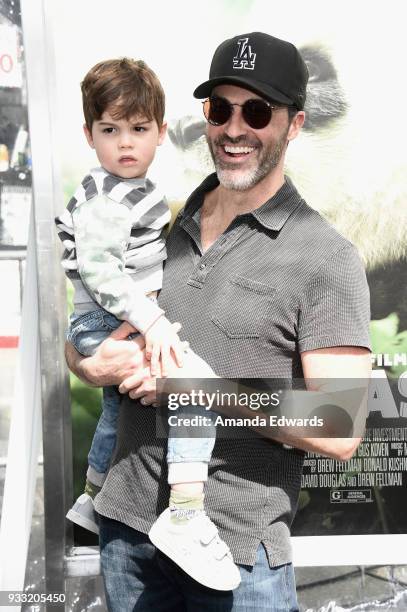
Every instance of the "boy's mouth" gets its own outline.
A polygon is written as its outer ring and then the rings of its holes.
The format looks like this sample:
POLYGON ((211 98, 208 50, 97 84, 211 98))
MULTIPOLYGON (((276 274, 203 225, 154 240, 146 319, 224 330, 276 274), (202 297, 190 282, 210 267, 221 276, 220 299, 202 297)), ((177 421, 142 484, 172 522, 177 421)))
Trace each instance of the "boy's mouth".
POLYGON ((136 161, 136 159, 132 156, 123 156, 119 158, 119 163, 124 164, 124 165, 128 164, 130 165, 135 163, 136 161))

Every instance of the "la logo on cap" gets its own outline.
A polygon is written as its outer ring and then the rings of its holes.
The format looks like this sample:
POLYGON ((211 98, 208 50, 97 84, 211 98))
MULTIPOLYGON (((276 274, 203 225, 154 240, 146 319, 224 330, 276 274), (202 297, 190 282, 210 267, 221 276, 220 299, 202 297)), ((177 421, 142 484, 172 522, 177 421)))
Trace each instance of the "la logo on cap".
POLYGON ((248 38, 242 38, 237 41, 238 47, 237 53, 233 59, 233 69, 247 69, 254 70, 255 65, 256 53, 252 53, 251 49, 251 45, 248 44, 248 38))

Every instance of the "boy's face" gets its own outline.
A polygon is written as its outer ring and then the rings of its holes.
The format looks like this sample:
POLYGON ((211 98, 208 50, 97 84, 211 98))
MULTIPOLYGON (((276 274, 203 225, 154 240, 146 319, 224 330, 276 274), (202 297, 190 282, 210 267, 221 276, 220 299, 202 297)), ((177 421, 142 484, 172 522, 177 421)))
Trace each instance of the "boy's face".
POLYGON ((104 169, 112 174, 125 179, 145 177, 148 169, 154 158, 156 147, 162 143, 166 132, 166 123, 159 128, 156 121, 148 121, 145 117, 137 116, 129 120, 125 119, 114 119, 107 109, 99 120, 93 122, 91 132, 85 124, 84 131, 90 146, 95 149, 99 162, 104 169))

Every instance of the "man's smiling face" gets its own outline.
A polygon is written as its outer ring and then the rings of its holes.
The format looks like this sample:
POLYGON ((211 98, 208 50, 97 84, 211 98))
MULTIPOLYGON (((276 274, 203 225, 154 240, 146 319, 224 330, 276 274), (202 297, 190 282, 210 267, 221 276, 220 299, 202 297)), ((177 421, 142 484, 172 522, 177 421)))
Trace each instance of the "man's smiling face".
MULTIPOLYGON (((216 169, 220 183, 226 188, 241 191, 249 189, 257 184, 264 178, 279 164, 286 147, 288 133, 290 129, 287 109, 283 107, 273 110, 272 117, 268 125, 261 129, 251 128, 244 120, 240 106, 233 106, 233 111, 228 121, 224 124, 219 126, 207 125, 207 141, 216 169)), ((241 105, 249 99, 262 99, 258 95, 246 89, 232 85, 224 84, 214 88, 211 95, 224 98, 231 103, 241 105)))

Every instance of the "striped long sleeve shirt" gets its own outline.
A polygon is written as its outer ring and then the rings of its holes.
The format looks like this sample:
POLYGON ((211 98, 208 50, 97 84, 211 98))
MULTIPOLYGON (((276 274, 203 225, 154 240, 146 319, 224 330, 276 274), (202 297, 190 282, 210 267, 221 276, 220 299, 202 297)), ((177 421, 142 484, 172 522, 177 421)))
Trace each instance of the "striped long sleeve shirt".
POLYGON ((170 221, 170 211, 163 195, 149 179, 122 179, 108 173, 102 168, 95 168, 85 177, 61 215, 55 219, 58 234, 65 248, 62 258, 62 266, 75 287, 74 305, 77 312, 87 312, 101 307, 120 319, 127 321, 143 333, 165 312, 145 295, 162 287, 162 266, 166 253, 163 229, 170 221))

